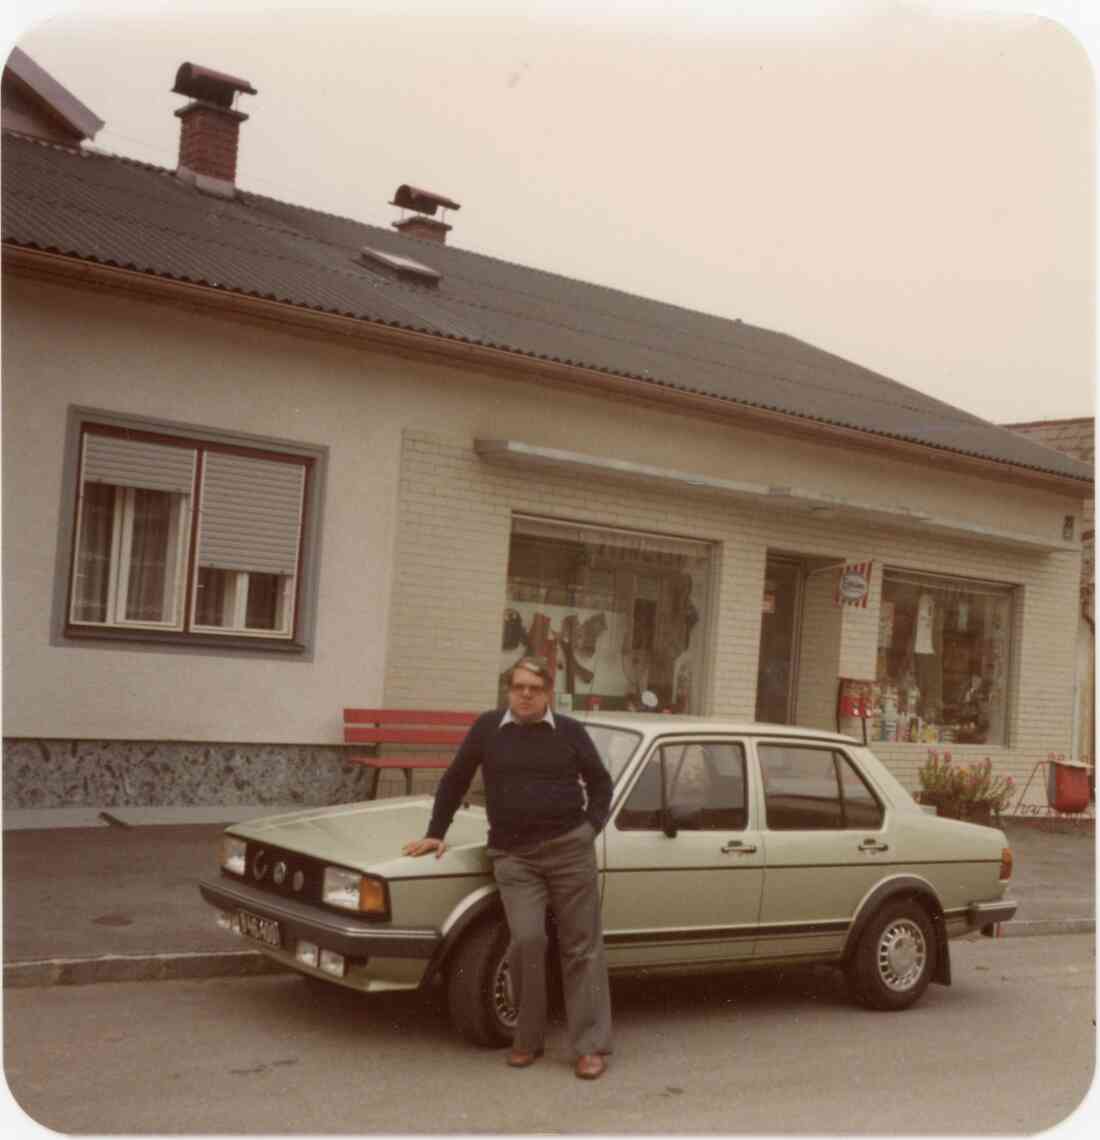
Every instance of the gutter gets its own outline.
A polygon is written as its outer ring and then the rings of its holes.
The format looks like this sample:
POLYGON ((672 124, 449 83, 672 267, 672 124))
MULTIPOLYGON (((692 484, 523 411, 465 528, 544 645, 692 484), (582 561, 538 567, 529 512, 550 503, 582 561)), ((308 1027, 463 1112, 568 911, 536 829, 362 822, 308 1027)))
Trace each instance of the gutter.
POLYGON ((496 375, 567 387, 589 395, 594 391, 632 403, 677 410, 785 436, 891 456, 918 464, 1040 489, 1079 500, 1092 496, 1092 482, 863 430, 792 415, 580 365, 542 359, 519 352, 314 309, 212 286, 192 283, 60 254, 4 243, 3 269, 18 276, 65 284, 91 286, 179 306, 197 312, 240 319, 327 339, 338 336, 369 344, 396 355, 458 367, 470 367, 496 375))

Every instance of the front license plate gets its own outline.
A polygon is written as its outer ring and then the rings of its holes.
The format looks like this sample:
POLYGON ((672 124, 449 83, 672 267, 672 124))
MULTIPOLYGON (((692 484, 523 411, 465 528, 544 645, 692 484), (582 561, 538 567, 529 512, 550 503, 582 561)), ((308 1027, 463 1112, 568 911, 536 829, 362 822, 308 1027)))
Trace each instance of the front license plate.
POLYGON ((242 910, 238 912, 238 927, 241 934, 273 948, 281 948, 281 936, 278 922, 242 910))

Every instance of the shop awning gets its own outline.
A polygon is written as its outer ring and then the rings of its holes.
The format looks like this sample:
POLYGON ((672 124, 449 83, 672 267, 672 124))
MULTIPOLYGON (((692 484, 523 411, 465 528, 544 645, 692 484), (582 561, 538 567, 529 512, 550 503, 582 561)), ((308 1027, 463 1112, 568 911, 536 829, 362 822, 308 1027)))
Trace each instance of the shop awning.
POLYGON ((806 489, 727 479, 504 439, 476 439, 475 452, 485 461, 535 468, 549 468, 661 485, 669 489, 719 495, 760 505, 829 518, 845 518, 981 540, 994 544, 1048 553, 1076 553, 1081 549, 1078 542, 994 528, 963 519, 934 515, 904 507, 836 497, 806 489))

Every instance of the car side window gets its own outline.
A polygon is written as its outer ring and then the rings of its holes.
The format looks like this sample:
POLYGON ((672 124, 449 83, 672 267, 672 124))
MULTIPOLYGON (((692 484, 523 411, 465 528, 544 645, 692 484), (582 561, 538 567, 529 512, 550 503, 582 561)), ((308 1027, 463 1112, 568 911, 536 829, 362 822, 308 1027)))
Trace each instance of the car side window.
POLYGON ((744 752, 741 745, 733 742, 679 742, 661 746, 650 757, 617 817, 616 826, 623 830, 659 830, 663 829, 661 783, 663 770, 666 789, 664 805, 675 810, 677 830, 743 830, 747 823, 747 796, 744 752))
POLYGON ((883 821, 883 810, 881 805, 847 756, 837 753, 837 761, 843 799, 844 819, 846 828, 875 829, 881 828, 883 821))
POLYGON ((882 808, 862 778, 844 755, 829 749, 761 743, 758 750, 765 795, 767 828, 774 830, 841 830, 847 828, 878 828, 882 821, 882 808))

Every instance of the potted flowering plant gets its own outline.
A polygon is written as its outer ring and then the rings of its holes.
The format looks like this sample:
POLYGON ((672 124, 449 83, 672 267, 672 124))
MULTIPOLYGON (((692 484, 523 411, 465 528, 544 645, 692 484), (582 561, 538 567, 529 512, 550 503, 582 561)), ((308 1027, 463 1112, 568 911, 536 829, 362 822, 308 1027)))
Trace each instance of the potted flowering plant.
POLYGON ((1000 815, 1010 804, 1015 794, 1015 783, 1012 777, 993 775, 992 760, 988 757, 969 766, 954 766, 949 750, 942 754, 930 749, 926 762, 918 772, 918 779, 920 783, 919 802, 935 806, 938 815, 989 824, 999 821, 1000 815))

